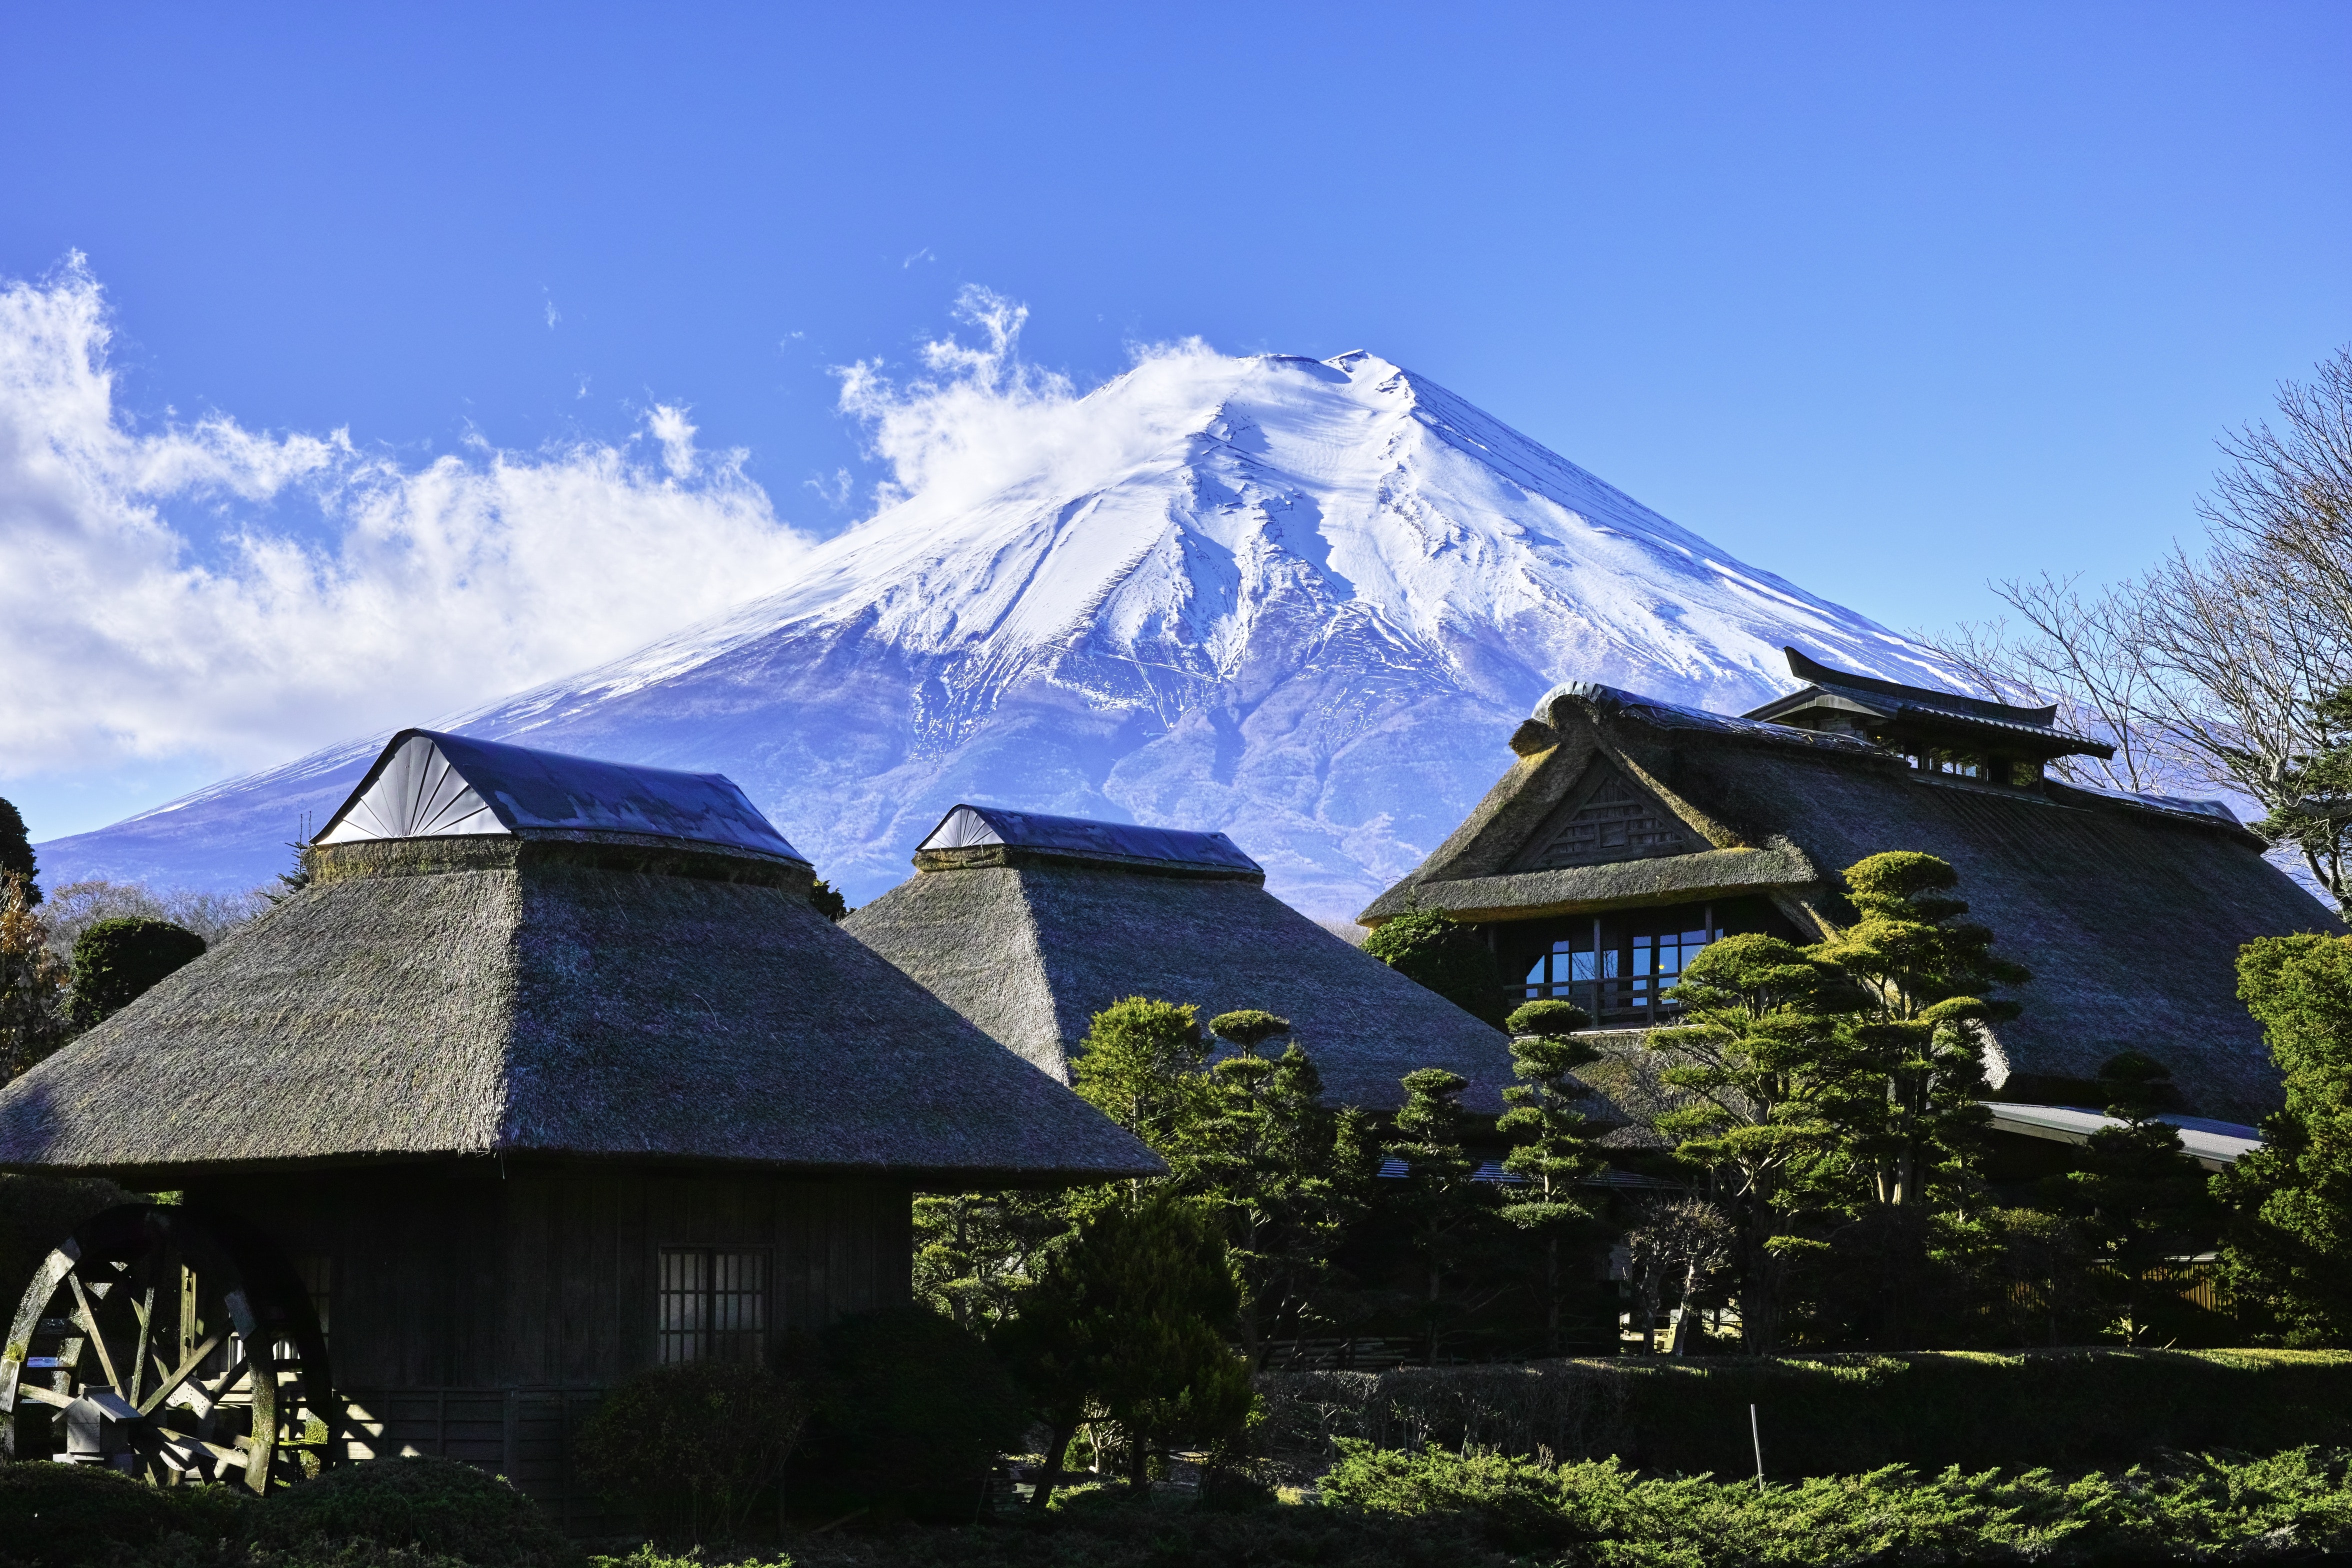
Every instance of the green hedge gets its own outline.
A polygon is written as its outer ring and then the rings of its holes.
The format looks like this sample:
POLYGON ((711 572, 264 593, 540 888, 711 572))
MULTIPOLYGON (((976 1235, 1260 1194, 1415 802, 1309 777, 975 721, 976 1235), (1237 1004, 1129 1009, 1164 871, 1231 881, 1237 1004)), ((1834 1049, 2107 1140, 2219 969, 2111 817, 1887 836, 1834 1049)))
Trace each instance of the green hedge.
POLYGON ((1262 1375, 1274 1448, 1303 1459, 1334 1455, 1338 1438, 1416 1452, 1426 1442, 1574 1460, 1619 1457, 1631 1465, 1659 1472, 1752 1474, 1748 1405, 1756 1405, 1767 1475, 1776 1479, 1866 1471, 1885 1465, 2089 1468, 2126 1467, 2163 1450, 2272 1452, 2309 1444, 2352 1444, 2352 1353, 2326 1352, 2087 1350, 2013 1353, 1927 1352, 1905 1355, 1571 1361, 1369 1373, 1290 1373, 1262 1375))

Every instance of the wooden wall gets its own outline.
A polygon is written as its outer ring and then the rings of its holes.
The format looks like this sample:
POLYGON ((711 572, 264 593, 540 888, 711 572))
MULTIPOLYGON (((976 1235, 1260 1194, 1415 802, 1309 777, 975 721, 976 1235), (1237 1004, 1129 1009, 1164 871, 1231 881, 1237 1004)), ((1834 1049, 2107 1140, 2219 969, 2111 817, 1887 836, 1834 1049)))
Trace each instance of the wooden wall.
POLYGON ((819 1329, 847 1314, 908 1303, 911 1295, 911 1191, 894 1182, 629 1173, 604 1167, 478 1168, 468 1163, 224 1182, 189 1191, 189 1201, 227 1208, 260 1228, 299 1266, 328 1265, 328 1340, 346 1451, 355 1458, 407 1452, 444 1453, 499 1470, 573 1519, 582 1505, 568 1482, 567 1431, 603 1389, 656 1361, 656 1254, 667 1246, 767 1248, 770 1335, 819 1329))

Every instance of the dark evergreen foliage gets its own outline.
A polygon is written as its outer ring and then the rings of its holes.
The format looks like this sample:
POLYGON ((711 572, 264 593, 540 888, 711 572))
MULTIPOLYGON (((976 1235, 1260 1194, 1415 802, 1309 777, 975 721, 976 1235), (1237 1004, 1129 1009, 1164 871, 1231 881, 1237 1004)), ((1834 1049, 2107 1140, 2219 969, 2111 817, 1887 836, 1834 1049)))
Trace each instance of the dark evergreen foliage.
POLYGON ((1016 1444, 1025 1425, 1024 1401, 1003 1361, 981 1338, 932 1311, 913 1306, 853 1316, 826 1329, 820 1339, 814 1379, 813 1417, 787 1483, 803 1501, 820 1500, 827 1510, 877 1508, 919 1520, 969 1520, 977 1512, 1000 1453, 1016 1444))
POLYGON ((121 1010, 165 977, 204 954, 207 948, 203 937, 170 921, 140 917, 125 917, 98 921, 74 941, 69 972, 72 1016, 76 1025, 89 1027, 121 1010))
POLYGON ((1591 1022, 1585 1010, 1558 1000, 1528 1002, 1513 1012, 1507 1022, 1517 1082, 1503 1089, 1508 1108, 1496 1122, 1496 1132, 1516 1141, 1503 1167, 1522 1179, 1522 1185, 1506 1188, 1499 1217, 1535 1244, 1530 1255, 1534 1282, 1545 1313, 1545 1348, 1549 1354, 1562 1353, 1562 1317, 1570 1248, 1594 1227, 1595 1213, 1576 1196, 1576 1184, 1605 1168, 1586 1118, 1578 1108, 1592 1092, 1575 1074, 1600 1058, 1598 1048, 1575 1037, 1591 1022))
POLYGON ((2284 1076, 2285 1106, 2263 1123, 2263 1147, 2244 1156, 2213 1184, 2227 1209, 2226 1258, 2234 1289, 2274 1316, 2291 1345, 2352 1345, 2352 940, 2306 933, 2249 943, 2239 959, 2241 994, 2263 1026, 2272 1055, 2284 1076))
POLYGON ((28 831, 18 809, 5 798, 0 798, 0 876, 14 875, 23 878, 26 886, 27 904, 37 905, 43 897, 37 881, 37 855, 29 841, 28 831))
POLYGON ((1500 1027, 1507 1010, 1501 974, 1493 953, 1480 935, 1439 910, 1414 909, 1384 921, 1367 937, 1362 950, 1476 1017, 1500 1027))
POLYGON ((809 892, 809 902, 815 910, 830 921, 837 922, 852 912, 843 894, 827 880, 820 879, 813 881, 809 892))
POLYGON ((388 1458, 341 1466, 312 1480, 274 1494, 250 1508, 251 1533, 257 1543, 286 1552, 377 1547, 493 1568, 561 1568, 579 1561, 581 1552, 529 1498, 499 1478, 457 1460, 434 1457, 388 1458))
POLYGON ((1109 1422, 1119 1429, 1131 1486, 1144 1485, 1150 1456, 1178 1447, 1217 1445, 1239 1434, 1255 1404, 1248 1363, 1230 1349, 1241 1300, 1216 1220, 1197 1204, 1163 1191, 1118 1199, 1094 1211, 1020 1301, 1018 1315, 995 1336, 1051 1436, 1034 1502, 1041 1509, 1050 1501, 1071 1439, 1081 1422, 1109 1422))
POLYGON ((583 1481, 605 1498, 632 1509, 643 1525, 663 1535, 689 1539, 725 1538, 741 1528, 762 1505, 773 1506, 778 1480, 808 1417, 803 1394, 764 1367, 703 1360, 646 1369, 609 1392, 575 1440, 575 1463, 583 1481))

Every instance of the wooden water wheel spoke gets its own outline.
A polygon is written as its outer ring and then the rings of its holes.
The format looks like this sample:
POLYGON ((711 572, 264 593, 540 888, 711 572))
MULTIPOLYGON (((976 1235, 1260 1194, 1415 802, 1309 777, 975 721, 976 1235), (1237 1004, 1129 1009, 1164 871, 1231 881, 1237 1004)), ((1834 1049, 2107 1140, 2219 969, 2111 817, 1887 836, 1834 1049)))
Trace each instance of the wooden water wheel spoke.
MULTIPOLYGON (((173 1402, 175 1394, 180 1394, 201 1364, 221 1343, 225 1335, 215 1332, 192 1350, 178 1368, 166 1370, 160 1355, 152 1358, 163 1381, 138 1406, 142 1415, 173 1402)), ((202 1401, 198 1414, 208 1414, 214 1401, 198 1382, 188 1402, 202 1401)))
MULTIPOLYGON (((131 1205, 98 1215, 50 1255, 26 1291, 0 1354, 0 1458, 105 1465, 163 1484, 180 1479, 236 1479, 258 1492, 298 1473, 290 1453, 304 1406, 331 1409, 323 1342, 299 1283, 251 1239, 174 1205, 131 1205)), ((329 1453, 305 1457, 306 1466, 330 1461, 329 1453)))

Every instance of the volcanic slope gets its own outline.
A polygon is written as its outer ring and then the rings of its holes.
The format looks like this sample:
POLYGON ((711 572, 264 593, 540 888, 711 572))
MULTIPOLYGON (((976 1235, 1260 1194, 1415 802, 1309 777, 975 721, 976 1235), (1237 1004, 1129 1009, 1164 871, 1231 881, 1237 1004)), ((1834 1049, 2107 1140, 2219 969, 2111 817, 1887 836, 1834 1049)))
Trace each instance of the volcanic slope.
MULTIPOLYGON (((1327 361, 1191 352, 1159 356, 1084 397, 1027 409, 1020 439, 982 453, 814 551, 793 585, 608 665, 443 721, 439 727, 562 751, 730 774, 854 903, 895 884, 918 837, 960 799, 1226 832, 1268 868, 1273 890, 1317 915, 1350 914, 1443 839, 1498 773, 1504 740, 1540 692, 1562 679, 1602 681, 1683 703, 1737 712, 1790 687, 1780 648, 1791 642, 1832 663, 1913 682, 1946 683, 1933 656, 1863 617, 1738 561, 1422 377, 1363 352, 1327 361)), ((97 875, 197 887, 244 888, 280 868, 302 815, 330 812, 382 742, 372 735, 204 791, 105 829, 42 846, 45 880, 97 875)))

